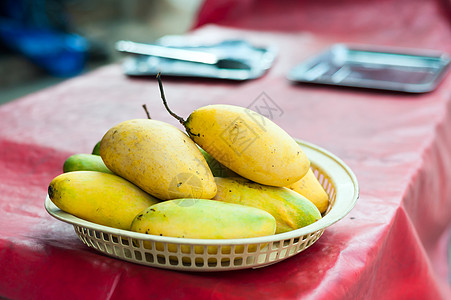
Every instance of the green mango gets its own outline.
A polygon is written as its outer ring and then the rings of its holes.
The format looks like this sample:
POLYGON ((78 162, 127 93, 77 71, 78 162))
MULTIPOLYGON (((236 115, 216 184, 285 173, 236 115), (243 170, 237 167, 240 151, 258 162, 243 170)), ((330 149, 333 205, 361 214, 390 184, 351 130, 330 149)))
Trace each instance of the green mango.
POLYGON ((100 145, 100 140, 99 143, 98 141, 92 151, 93 156, 94 155, 96 155, 100 156, 100 151, 99 153, 100 145))
POLYGON ((220 163, 207 152, 201 148, 199 146, 199 148, 205 159, 208 165, 211 170, 214 177, 238 177, 239 175, 234 172, 226 167, 220 163))
POLYGON ((107 168, 100 156, 91 154, 75 154, 66 159, 63 165, 63 172, 65 173, 75 171, 96 171, 105 173, 114 174, 112 171, 107 168))

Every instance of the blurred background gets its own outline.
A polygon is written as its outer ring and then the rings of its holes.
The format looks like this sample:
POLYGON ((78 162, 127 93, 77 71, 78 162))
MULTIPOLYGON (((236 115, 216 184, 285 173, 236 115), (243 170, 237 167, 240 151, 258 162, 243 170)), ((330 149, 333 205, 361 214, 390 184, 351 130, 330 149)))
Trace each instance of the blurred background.
POLYGON ((190 29, 194 18, 203 0, 162 0, 156 1, 142 0, 0 0, 0 104, 10 101, 30 93, 118 60, 122 56, 114 50, 114 42, 123 39, 141 42, 152 42, 166 34, 182 34, 190 29))

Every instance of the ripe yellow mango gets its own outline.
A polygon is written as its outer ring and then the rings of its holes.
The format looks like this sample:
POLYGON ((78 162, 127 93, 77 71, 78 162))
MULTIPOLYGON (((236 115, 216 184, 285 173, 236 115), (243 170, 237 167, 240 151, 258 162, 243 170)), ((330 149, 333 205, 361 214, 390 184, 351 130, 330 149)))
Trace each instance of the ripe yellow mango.
MULTIPOLYGON (((274 234, 276 227, 276 222, 273 216, 262 210, 247 206, 203 199, 177 199, 162 202, 148 208, 136 216, 132 223, 131 230, 142 233, 154 235, 182 238, 209 239, 233 239, 257 237, 270 235, 274 234)), ((207 252, 214 253, 218 250, 216 247, 209 247, 207 252)), ((175 252, 176 245, 169 245, 169 251, 175 252)), ((195 249, 195 253, 202 253, 202 247, 200 246, 195 249)), ((189 247, 184 247, 181 252, 189 253, 189 247)), ((230 252, 230 247, 222 248, 222 252, 230 252)), ((156 248, 163 247, 157 243, 156 248)), ((238 252, 243 250, 236 249, 238 252)))
POLYGON ((224 178, 216 177, 215 180, 217 185, 218 191, 213 200, 249 206, 264 210, 269 213, 276 219, 277 225, 276 233, 286 232, 306 226, 315 222, 321 218, 321 214, 313 203, 301 195, 285 187, 275 187, 262 185, 257 183, 251 182, 243 178, 224 178))
POLYGON ((130 181, 148 193, 162 200, 181 198, 201 198, 210 199, 216 194, 216 186, 212 174, 202 154, 195 143, 184 133, 176 127, 161 121, 145 119, 136 119, 123 122, 113 127, 105 134, 100 143, 99 152, 106 166, 116 174, 130 181))
POLYGON ((322 214, 326 211, 329 204, 329 197, 327 193, 319 182, 311 169, 310 169, 304 177, 300 181, 296 182, 289 186, 289 188, 298 193, 302 195, 312 202, 318 209, 322 214))
POLYGON ((103 161, 100 156, 91 154, 85 154, 75 154, 66 159, 63 165, 63 173, 69 172, 76 171, 96 171, 113 174, 105 165, 103 161))
POLYGON ((80 218, 94 223, 120 229, 129 230, 132 222, 136 215, 148 207, 159 202, 157 199, 146 193, 128 181, 116 175, 93 171, 73 171, 75 172, 64 173, 54 178, 49 185, 48 190, 49 197, 54 204, 59 208, 64 211, 80 218))
POLYGON ((307 172, 310 166, 310 162, 301 148, 288 133, 266 117, 243 107, 228 105, 210 105, 194 110, 183 124, 191 138, 200 146, 218 161, 225 166, 243 177, 262 184, 274 186, 287 186, 301 179, 307 172))

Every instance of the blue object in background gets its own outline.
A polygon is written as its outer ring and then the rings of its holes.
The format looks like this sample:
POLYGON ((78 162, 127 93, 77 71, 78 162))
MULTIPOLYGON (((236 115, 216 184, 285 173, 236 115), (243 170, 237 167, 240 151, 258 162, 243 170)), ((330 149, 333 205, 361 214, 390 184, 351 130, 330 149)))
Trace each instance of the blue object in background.
MULTIPOLYGON (((0 39, 5 46, 25 56, 52 75, 59 76, 68 77, 76 75, 83 71, 86 61, 87 54, 89 46, 88 42, 83 36, 68 32, 68 25, 64 17, 64 11, 59 8, 58 17, 59 22, 51 22, 48 17, 47 7, 50 2, 61 4, 63 0, 55 0, 51 1, 39 0, 9 0, 0 2, 0 39)), ((59 6, 53 5, 53 7, 63 7, 59 6)))

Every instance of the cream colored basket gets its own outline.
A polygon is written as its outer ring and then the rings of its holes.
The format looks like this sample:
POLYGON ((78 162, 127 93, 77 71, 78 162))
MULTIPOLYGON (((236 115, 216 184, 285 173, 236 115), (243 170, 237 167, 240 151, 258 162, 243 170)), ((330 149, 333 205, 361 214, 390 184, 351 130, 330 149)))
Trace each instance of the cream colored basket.
POLYGON ((60 210, 53 204, 47 195, 45 202, 45 207, 49 214, 60 220, 73 225, 76 233, 83 243, 107 255, 139 264, 168 269, 188 271, 221 271, 263 267, 283 260, 299 253, 309 247, 319 239, 326 228, 346 216, 354 206, 358 198, 358 183, 355 176, 349 167, 331 153, 309 143, 298 141, 310 160, 312 169, 330 197, 330 204, 322 219, 308 226, 288 232, 264 237, 240 239, 190 239, 148 235, 99 225, 81 219, 60 210))

